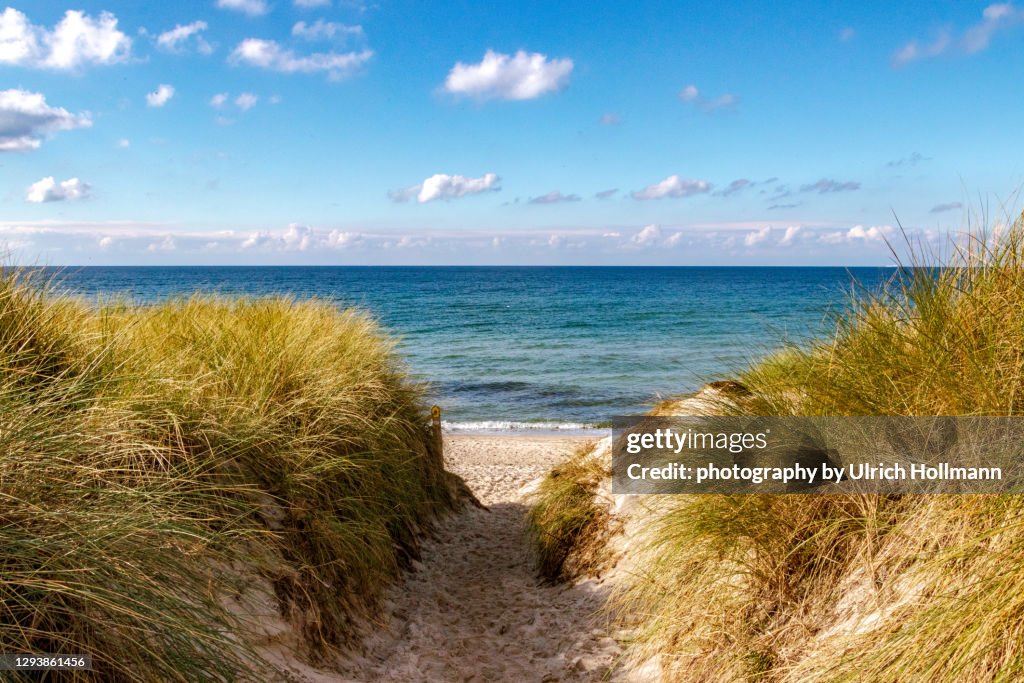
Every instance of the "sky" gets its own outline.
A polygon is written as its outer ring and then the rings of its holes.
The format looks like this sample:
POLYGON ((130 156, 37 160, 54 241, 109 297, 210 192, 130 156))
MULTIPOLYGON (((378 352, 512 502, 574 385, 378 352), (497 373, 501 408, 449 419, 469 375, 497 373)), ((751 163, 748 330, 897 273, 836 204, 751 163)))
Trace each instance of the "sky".
POLYGON ((160 3, 31 0, 0 12, 0 246, 11 261, 52 265, 285 264, 887 265, 904 232, 937 245, 976 222, 996 223, 1017 212, 1024 171, 1020 125, 1024 95, 1024 4, 963 1, 899 3, 725 2, 444 2, 333 0, 183 0, 160 3))

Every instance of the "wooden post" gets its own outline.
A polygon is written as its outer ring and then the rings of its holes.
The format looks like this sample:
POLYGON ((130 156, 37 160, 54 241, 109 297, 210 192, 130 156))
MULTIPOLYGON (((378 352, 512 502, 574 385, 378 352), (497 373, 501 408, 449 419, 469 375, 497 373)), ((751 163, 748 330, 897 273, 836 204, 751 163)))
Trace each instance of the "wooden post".
POLYGON ((431 409, 431 421, 433 440, 439 463, 443 469, 444 466, 442 428, 441 427, 441 408, 435 404, 431 409))

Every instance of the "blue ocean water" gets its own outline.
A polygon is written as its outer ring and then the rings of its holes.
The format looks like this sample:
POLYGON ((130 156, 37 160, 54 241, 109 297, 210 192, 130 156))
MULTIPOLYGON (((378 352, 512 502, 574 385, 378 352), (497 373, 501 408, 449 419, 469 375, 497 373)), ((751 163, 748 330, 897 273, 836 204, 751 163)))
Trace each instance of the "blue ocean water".
POLYGON ((872 287, 893 273, 889 268, 646 267, 86 267, 61 270, 62 287, 89 298, 121 295, 144 303, 201 291, 233 296, 277 294, 319 298, 367 310, 400 339, 399 349, 413 374, 431 385, 432 398, 442 406, 446 420, 453 428, 580 428, 609 420, 612 416, 646 411, 659 398, 691 392, 705 382, 723 378, 788 341, 798 341, 829 330, 829 313, 844 304, 854 280, 872 287))

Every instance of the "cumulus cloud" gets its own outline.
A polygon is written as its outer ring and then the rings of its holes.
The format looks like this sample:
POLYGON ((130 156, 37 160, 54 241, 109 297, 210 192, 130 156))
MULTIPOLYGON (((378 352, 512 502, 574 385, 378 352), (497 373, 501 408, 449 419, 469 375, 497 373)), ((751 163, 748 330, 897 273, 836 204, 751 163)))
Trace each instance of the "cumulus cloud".
POLYGON ((0 14, 0 64, 14 65, 57 70, 72 70, 87 64, 110 64, 124 61, 130 57, 132 40, 117 28, 118 21, 115 15, 103 11, 98 18, 93 18, 79 10, 68 10, 52 30, 32 24, 24 13, 9 7, 0 14))
POLYGON ((65 109, 47 105, 44 95, 18 89, 0 91, 0 151, 25 151, 39 148, 43 138, 58 131, 89 127, 93 124, 88 114, 73 114, 65 109))
POLYGON ((293 50, 285 48, 275 41, 251 38, 242 41, 231 54, 229 62, 233 64, 244 64, 283 73, 325 73, 332 80, 339 80, 350 76, 373 56, 373 51, 366 49, 361 51, 312 53, 308 55, 298 55, 293 50))
POLYGON ((618 192, 617 188, 596 192, 594 196, 599 200, 603 200, 607 199, 611 197, 618 192))
POLYGON ((743 241, 745 246, 752 247, 757 245, 765 241, 771 233, 771 227, 767 226, 755 231, 746 234, 743 241))
POLYGON ((962 209, 963 205, 961 202, 952 202, 946 203, 939 204, 931 208, 929 213, 940 213, 955 210, 962 209))
POLYGON ((162 107, 175 95, 175 88, 168 84, 160 84, 156 90, 146 95, 146 101, 148 106, 156 108, 162 107))
POLYGON ((901 47, 894 53, 892 60, 894 66, 899 67, 918 60, 936 57, 945 53, 953 48, 965 54, 973 54, 987 49, 996 33, 1014 26, 1024 25, 1024 10, 1019 9, 1011 2, 989 4, 983 9, 981 20, 963 30, 958 36, 954 37, 954 32, 949 28, 942 29, 930 43, 922 44, 916 40, 912 40, 901 47))
POLYGON ((216 6, 219 8, 238 11, 250 16, 259 16, 265 14, 269 11, 269 6, 265 0, 217 0, 216 6))
POLYGON ((801 226, 788 226, 785 231, 783 236, 779 243, 782 246, 787 246, 793 243, 793 242, 802 229, 801 226))
POLYGON ((536 98, 545 94, 558 91, 566 87, 574 65, 572 59, 551 59, 540 53, 530 53, 520 50, 513 56, 488 50, 481 62, 474 64, 456 63, 447 76, 443 88, 448 92, 459 95, 466 95, 482 100, 527 100, 536 98))
POLYGON ((500 191, 500 179, 495 173, 488 173, 478 178, 470 178, 459 175, 435 174, 426 179, 422 183, 388 193, 389 197, 395 202, 405 202, 414 199, 420 204, 440 199, 449 200, 490 191, 500 191))
POLYGON ((50 176, 44 178, 29 186, 24 200, 31 203, 44 203, 66 201, 73 201, 83 199, 90 195, 90 186, 76 177, 57 183, 54 177, 50 176))
POLYGON ((672 175, 660 182, 637 191, 632 191, 631 196, 637 200, 646 200, 666 198, 680 198, 709 192, 713 186, 708 182, 703 180, 685 180, 676 175, 672 175))
POLYGON ((197 49, 204 54, 212 54, 213 46, 200 34, 209 27, 206 22, 202 20, 183 25, 179 24, 172 29, 157 35, 156 42, 159 47, 172 52, 181 52, 193 37, 197 49))
POLYGON ((680 100, 687 103, 692 104, 703 111, 710 112, 720 109, 728 109, 738 104, 739 98, 732 94, 724 94, 714 98, 709 99, 702 96, 699 89, 695 85, 691 84, 686 86, 680 91, 679 96, 680 100))
POLYGON ((229 97, 228 93, 219 93, 212 96, 209 102, 210 106, 219 109, 223 107, 226 103, 229 97))
POLYGON ((823 178, 814 183, 802 185, 799 190, 802 192, 814 192, 820 194, 832 193, 857 190, 861 187, 861 183, 856 181, 848 181, 842 182, 831 179, 823 178))
POLYGON ((149 244, 146 250, 150 252, 167 251, 173 251, 177 249, 177 244, 175 240, 171 235, 166 235, 163 240, 149 244))
POLYGON ((845 231, 836 231, 825 233, 819 236, 818 241, 829 244, 884 243, 889 235, 893 233, 893 227, 888 225, 878 226, 873 226, 866 228, 862 225, 856 225, 845 231))
POLYGON ((248 92, 244 92, 237 96, 234 102, 237 107, 243 111, 247 111, 256 105, 259 99, 258 96, 248 92))
POLYGON ((662 234, 660 228, 654 224, 649 224, 642 229, 630 238, 631 243, 641 246, 649 246, 658 242, 661 238, 662 234))
POLYGON ((534 204, 551 204, 565 202, 577 202, 582 199, 576 194, 563 195, 560 191, 552 191, 542 195, 529 199, 529 203, 534 204))
POLYGON ((311 24, 304 21, 300 21, 294 24, 291 32, 293 36, 309 41, 340 40, 351 37, 359 37, 363 35, 363 28, 359 25, 348 25, 336 22, 327 22, 320 18, 311 24))

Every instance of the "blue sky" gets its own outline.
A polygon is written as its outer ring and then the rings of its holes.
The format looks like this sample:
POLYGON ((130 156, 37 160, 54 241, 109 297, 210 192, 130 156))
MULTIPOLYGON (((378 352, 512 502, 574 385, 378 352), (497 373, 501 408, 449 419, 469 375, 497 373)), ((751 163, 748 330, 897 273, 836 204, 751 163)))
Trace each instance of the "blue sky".
POLYGON ((856 3, 839 9, 808 2, 766 8, 762 3, 447 2, 441 3, 340 0, 210 0, 157 3, 35 1, 7 7, 0 16, 0 240, 17 261, 53 264, 757 264, 884 264, 898 225, 936 243, 985 208, 995 220, 1018 207, 1015 194, 1024 180, 1019 133, 1024 69, 1024 6, 992 2, 856 3))

